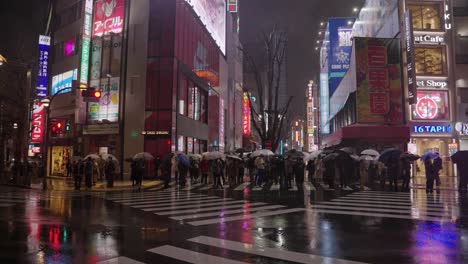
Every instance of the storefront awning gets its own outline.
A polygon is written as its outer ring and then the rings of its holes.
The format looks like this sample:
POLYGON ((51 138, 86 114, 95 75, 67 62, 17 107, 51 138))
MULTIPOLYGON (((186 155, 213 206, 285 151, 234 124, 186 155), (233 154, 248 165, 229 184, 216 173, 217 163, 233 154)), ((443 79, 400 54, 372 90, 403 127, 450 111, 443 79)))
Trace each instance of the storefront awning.
POLYGON ((361 141, 377 143, 400 143, 409 141, 410 137, 410 131, 409 126, 405 125, 398 125, 396 126, 382 125, 356 124, 344 127, 332 134, 331 134, 323 139, 322 144, 324 147, 328 147, 337 145, 345 141, 354 141, 358 142, 361 141))

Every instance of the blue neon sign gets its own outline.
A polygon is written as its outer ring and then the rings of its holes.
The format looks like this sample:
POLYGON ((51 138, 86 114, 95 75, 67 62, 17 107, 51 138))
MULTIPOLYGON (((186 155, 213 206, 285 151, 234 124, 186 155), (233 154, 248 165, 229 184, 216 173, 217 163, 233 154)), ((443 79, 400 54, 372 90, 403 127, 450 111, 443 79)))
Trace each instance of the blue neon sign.
POLYGON ((449 123, 448 125, 413 125, 412 130, 413 133, 421 134, 424 133, 435 134, 439 134, 443 133, 448 134, 452 133, 452 127, 449 123))

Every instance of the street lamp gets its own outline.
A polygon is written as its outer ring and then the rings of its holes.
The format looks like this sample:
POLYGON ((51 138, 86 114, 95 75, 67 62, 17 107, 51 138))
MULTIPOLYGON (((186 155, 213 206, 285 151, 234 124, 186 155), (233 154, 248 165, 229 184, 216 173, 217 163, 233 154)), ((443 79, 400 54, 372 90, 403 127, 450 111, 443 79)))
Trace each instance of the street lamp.
POLYGON ((4 64, 5 63, 7 63, 7 59, 0 54, 0 66, 4 64))

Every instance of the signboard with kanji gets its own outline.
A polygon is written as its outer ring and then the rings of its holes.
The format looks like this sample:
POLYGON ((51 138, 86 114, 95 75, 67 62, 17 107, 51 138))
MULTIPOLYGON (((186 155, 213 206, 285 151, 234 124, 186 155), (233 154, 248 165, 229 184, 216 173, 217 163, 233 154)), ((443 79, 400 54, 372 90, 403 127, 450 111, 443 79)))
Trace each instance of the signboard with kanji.
POLYGON ((51 39, 49 36, 39 35, 39 54, 38 73, 38 77, 36 85, 36 98, 43 98, 47 96, 48 82, 48 66, 49 54, 51 39))
POLYGON ((355 38, 356 60, 356 71, 357 91, 356 95, 357 117, 357 122, 364 123, 377 123, 398 124, 403 122, 403 96, 401 83, 400 66, 400 44, 398 39, 370 38, 355 38))
POLYGON ((243 104, 242 123, 243 135, 247 135, 246 136, 251 134, 251 119, 249 94, 246 92, 244 92, 243 97, 243 104))

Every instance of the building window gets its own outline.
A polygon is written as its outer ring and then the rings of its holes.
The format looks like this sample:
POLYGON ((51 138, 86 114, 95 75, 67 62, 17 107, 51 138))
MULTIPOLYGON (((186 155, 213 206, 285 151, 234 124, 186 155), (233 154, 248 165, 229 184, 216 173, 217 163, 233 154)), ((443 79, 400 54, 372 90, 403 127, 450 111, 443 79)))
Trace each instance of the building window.
POLYGON ((445 72, 444 66, 446 61, 445 56, 445 49, 442 47, 416 47, 415 50, 415 56, 416 74, 421 75, 443 75, 445 72))
POLYGON ((439 4, 429 4, 427 5, 408 5, 408 9, 412 11, 413 29, 416 30, 442 30, 441 20, 441 16, 442 12, 439 4))
POLYGON ((186 116, 189 118, 203 123, 207 123, 207 103, 208 93, 201 88, 196 85, 193 81, 189 80, 186 76, 182 75, 180 82, 179 89, 179 93, 178 114, 186 116))

